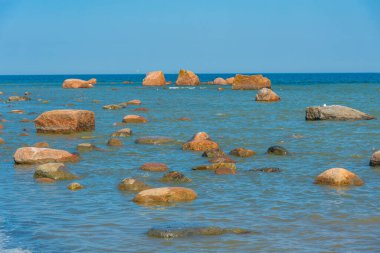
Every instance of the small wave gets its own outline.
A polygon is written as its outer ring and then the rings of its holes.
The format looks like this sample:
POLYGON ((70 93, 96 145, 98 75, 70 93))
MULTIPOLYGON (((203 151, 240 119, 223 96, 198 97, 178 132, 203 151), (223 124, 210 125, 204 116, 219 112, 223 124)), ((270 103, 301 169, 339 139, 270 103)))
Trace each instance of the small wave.
POLYGON ((5 248, 6 242, 7 242, 9 237, 5 235, 5 234, 0 231, 0 252, 5 253, 31 253, 31 251, 22 249, 20 248, 7 249, 5 248))

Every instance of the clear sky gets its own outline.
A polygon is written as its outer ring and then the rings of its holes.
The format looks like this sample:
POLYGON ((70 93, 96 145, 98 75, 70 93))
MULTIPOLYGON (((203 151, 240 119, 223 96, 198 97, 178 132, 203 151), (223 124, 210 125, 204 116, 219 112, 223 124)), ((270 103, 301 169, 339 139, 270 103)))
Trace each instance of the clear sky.
POLYGON ((181 67, 200 73, 275 72, 380 72, 380 1, 374 0, 267 0, 258 1, 249 0, 0 0, 0 74, 73 74, 86 73, 90 74, 139 73, 160 69, 167 73, 177 73, 181 67))

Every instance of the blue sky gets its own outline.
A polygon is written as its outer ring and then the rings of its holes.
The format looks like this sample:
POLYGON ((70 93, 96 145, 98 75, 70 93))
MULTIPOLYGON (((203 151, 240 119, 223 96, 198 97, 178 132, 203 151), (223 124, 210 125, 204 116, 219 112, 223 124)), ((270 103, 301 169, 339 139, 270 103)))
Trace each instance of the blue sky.
POLYGON ((241 0, 63 0, 0 0, 0 74, 16 74, 143 73, 148 71, 161 69, 167 73, 176 73, 181 68, 189 69, 198 73, 283 72, 380 72, 380 1, 372 0, 270 0, 263 1, 241 0))

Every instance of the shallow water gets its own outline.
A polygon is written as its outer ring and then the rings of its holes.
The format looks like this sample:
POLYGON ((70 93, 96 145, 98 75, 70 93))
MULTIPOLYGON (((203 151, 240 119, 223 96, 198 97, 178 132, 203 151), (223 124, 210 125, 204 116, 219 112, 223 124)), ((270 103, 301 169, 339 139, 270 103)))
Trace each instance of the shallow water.
MULTIPOLYGON (((2 118, 8 119, 0 135, 7 143, 1 146, 0 161, 0 251, 11 252, 265 252, 376 252, 380 247, 380 170, 368 166, 370 155, 376 149, 380 149, 380 120, 348 122, 308 122, 304 120, 306 107, 311 105, 338 104, 350 106, 380 118, 380 74, 268 74, 272 81, 273 88, 283 99, 278 103, 258 103, 253 100, 257 91, 232 91, 229 86, 223 91, 217 91, 218 86, 204 85, 193 88, 166 89, 142 87, 138 84, 128 85, 120 83, 126 80, 134 81, 143 79, 143 75, 97 75, 98 83, 94 89, 63 90, 60 83, 68 76, 0 76, 1 97, 5 100, 12 95, 22 95, 26 91, 31 92, 31 101, 0 104, 2 118), (61 182, 54 184, 38 184, 33 179, 33 168, 14 168, 12 157, 16 149, 24 145, 31 145, 40 141, 47 141, 51 147, 75 152, 77 143, 90 142, 105 150, 81 153, 80 163, 69 164, 70 171, 82 177, 77 181, 86 186, 84 190, 72 192, 66 188, 69 182, 61 182), (118 192, 117 185, 124 177, 136 177, 153 186, 165 186, 158 180, 163 174, 142 171, 137 169, 143 162, 165 162, 171 169, 180 171, 194 180, 181 185, 195 189, 199 198, 192 202, 162 207, 143 207, 132 202, 133 194, 118 192), (182 151, 180 144, 158 146, 136 145, 133 140, 146 135, 170 136, 180 142, 186 141, 199 131, 206 131, 226 152, 239 146, 256 150, 257 155, 243 159, 237 158, 238 174, 218 176, 208 171, 192 171, 191 167, 207 163, 200 153, 182 151), (66 108, 93 110, 96 115, 96 128, 95 132, 60 136, 36 134, 33 123, 19 123, 22 118, 34 119, 36 115, 48 110, 66 108), (146 233, 151 227, 178 223, 220 226, 228 228, 239 227, 258 232, 252 234, 193 237, 168 240, 147 237, 146 233), (314 185, 313 180, 320 172, 333 167, 344 167, 358 174, 365 182, 365 186, 346 189, 337 189, 314 185), (109 135, 122 127, 112 125, 128 114, 139 114, 148 117, 149 124, 131 125, 133 136, 123 139, 124 146, 118 149, 105 146, 109 135), (149 112, 134 112, 136 105, 114 111, 102 110, 103 105, 128 101, 139 98, 143 103, 140 107, 149 107, 149 112), (270 145, 282 145, 292 153, 287 157, 268 156, 264 153, 270 145), (261 173, 248 170, 268 166, 281 168, 281 173, 261 173), (12 109, 24 109, 26 114, 10 114, 12 109), (189 117, 193 121, 176 121, 181 117, 189 117), (18 136, 25 128, 30 136, 18 136), (80 139, 84 136, 93 136, 93 139, 80 139), (38 99, 48 100, 47 105, 38 99)), ((202 81, 213 80, 217 75, 199 75, 202 81)), ((176 75, 168 75, 167 79, 175 81, 176 75)), ((85 79, 91 76, 77 76, 85 79)))

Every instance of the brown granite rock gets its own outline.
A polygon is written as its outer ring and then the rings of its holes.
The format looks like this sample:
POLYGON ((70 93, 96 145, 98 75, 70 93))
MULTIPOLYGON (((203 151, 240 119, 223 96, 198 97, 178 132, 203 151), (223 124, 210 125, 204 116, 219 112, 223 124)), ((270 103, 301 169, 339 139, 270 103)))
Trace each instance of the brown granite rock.
POLYGON ((185 150, 201 151, 205 151, 219 148, 218 144, 216 142, 212 141, 208 134, 204 132, 198 132, 198 133, 194 135, 192 139, 182 145, 182 149, 185 150))
POLYGON ((165 77, 163 71, 155 71, 147 73, 145 78, 144 79, 142 83, 145 86, 162 86, 166 85, 166 82, 165 77))
POLYGON ((318 184, 334 186, 360 186, 364 184, 364 182, 355 174, 343 168, 333 168, 325 171, 316 177, 315 182, 313 183, 318 184))
POLYGON ((263 89, 260 89, 256 95, 256 96, 255 100, 261 102, 273 102, 280 101, 281 99, 275 92, 270 89, 266 88, 261 88, 263 89))
POLYGON ((191 71, 187 70, 181 69, 178 75, 178 77, 176 83, 177 86, 196 86, 200 84, 200 81, 198 76, 191 71))
POLYGON ((174 171, 170 171, 161 178, 161 181, 163 182, 170 183, 168 182, 178 183, 182 183, 189 182, 193 181, 191 179, 186 177, 185 175, 180 172, 174 171))
POLYGON ((247 149, 243 148, 237 148, 233 150, 230 153, 230 155, 238 156, 239 157, 249 157, 257 153, 252 150, 247 149))
POLYGON ((116 138, 110 138, 107 143, 108 146, 123 146, 123 145, 122 141, 116 138))
POLYGON ((254 75, 248 76, 250 75, 245 75, 237 74, 234 79, 234 81, 232 85, 232 89, 235 90, 256 90, 264 88, 271 88, 271 82, 268 78, 264 77, 261 75, 254 75))
POLYGON ((168 166, 166 164, 162 163, 145 163, 139 168, 142 170, 153 172, 164 172, 168 170, 168 166))
POLYGON ((137 115, 128 115, 124 117, 122 122, 127 123, 147 123, 148 121, 145 117, 137 115))
POLYGON ((231 77, 226 79, 227 84, 232 85, 234 81, 235 77, 231 77))
POLYGON ((43 133, 66 134, 87 131, 91 131, 95 129, 95 115, 93 112, 86 110, 54 110, 45 112, 38 116, 34 121, 36 129, 38 133, 43 133))
POLYGON ((368 120, 375 119, 375 117, 349 107, 338 105, 332 105, 330 106, 315 106, 307 107, 306 110, 306 117, 305 115, 306 120, 362 120, 368 120))
POLYGON ((219 77, 215 79, 214 78, 213 84, 216 85, 228 85, 227 81, 224 79, 219 77))
POLYGON ((150 205, 154 205, 167 204, 176 202, 191 201, 197 198, 196 192, 191 189, 182 187, 164 187, 160 188, 156 188, 145 190, 140 192, 134 197, 133 201, 139 204, 150 205))
POLYGON ((138 192, 149 189, 153 188, 143 182, 133 178, 125 178, 119 183, 118 188, 119 190, 124 191, 138 192))
POLYGON ((68 79, 64 80, 63 84, 62 85, 63 88, 70 88, 74 89, 79 88, 92 88, 96 84, 96 80, 97 79, 93 78, 87 81, 79 79, 68 79))
POLYGON ((215 173, 215 174, 219 175, 230 174, 236 174, 236 169, 226 167, 223 167, 219 168, 214 171, 215 173))
POLYGON ((74 182, 70 184, 66 187, 70 190, 75 191, 80 190, 84 188, 85 187, 80 184, 81 183, 74 182))
POLYGON ((16 150, 14 156, 14 160, 16 164, 32 164, 51 163, 74 162, 78 162, 78 156, 63 150, 44 148, 28 147, 24 147, 16 150))
POLYGON ((49 144, 46 142, 37 142, 39 143, 35 143, 34 146, 34 147, 41 148, 49 148, 49 144))
POLYGON ((111 137, 128 137, 132 135, 132 130, 129 128, 124 128, 122 129, 121 129, 116 132, 112 133, 111 137))

